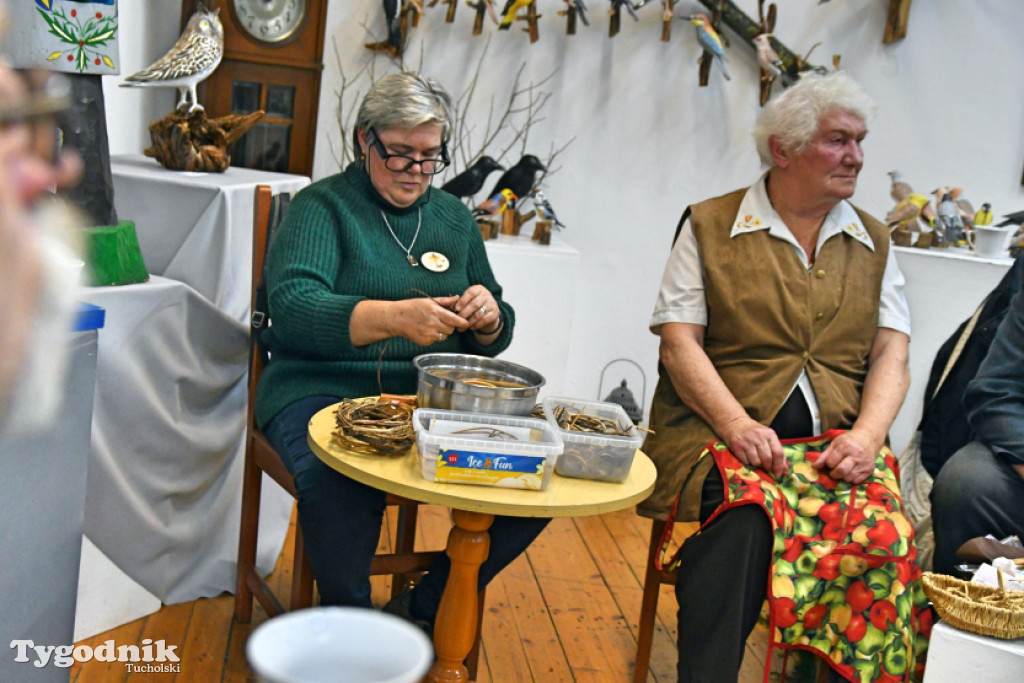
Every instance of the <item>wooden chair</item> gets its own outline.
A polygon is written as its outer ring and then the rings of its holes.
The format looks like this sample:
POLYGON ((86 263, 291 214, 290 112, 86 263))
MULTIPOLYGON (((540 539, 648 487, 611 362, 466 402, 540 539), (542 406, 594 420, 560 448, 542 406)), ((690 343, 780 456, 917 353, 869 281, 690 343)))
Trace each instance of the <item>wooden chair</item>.
MULTIPOLYGON (((253 597, 257 600, 271 618, 287 611, 255 568, 262 478, 264 472, 293 496, 297 496, 293 479, 274 449, 257 427, 254 418, 254 400, 256 387, 264 364, 263 355, 251 337, 244 469, 243 474, 242 508, 236 583, 235 619, 243 624, 251 621, 253 597)), ((425 570, 442 551, 414 551, 415 534, 418 502, 388 494, 387 505, 398 506, 398 520, 393 553, 377 555, 372 562, 371 575, 392 575, 391 596, 396 596, 407 587, 416 574, 425 570)), ((261 274, 268 238, 280 221, 283 211, 281 196, 273 196, 270 186, 258 185, 255 190, 251 311, 257 310, 255 301, 257 284, 261 274)), ((313 600, 313 575, 304 547, 301 529, 297 525, 295 534, 292 583, 289 608, 293 610, 312 606, 313 600)), ((479 654, 479 632, 466 663, 471 679, 475 678, 479 654)), ((483 614, 484 594, 482 590, 479 602, 479 618, 483 614)))
POLYGON ((657 607, 661 584, 675 585, 676 571, 661 571, 656 568, 655 561, 660 545, 661 537, 667 521, 654 519, 652 526, 646 570, 644 580, 642 602, 638 628, 637 649, 633 678, 634 683, 642 683, 647 680, 657 607))

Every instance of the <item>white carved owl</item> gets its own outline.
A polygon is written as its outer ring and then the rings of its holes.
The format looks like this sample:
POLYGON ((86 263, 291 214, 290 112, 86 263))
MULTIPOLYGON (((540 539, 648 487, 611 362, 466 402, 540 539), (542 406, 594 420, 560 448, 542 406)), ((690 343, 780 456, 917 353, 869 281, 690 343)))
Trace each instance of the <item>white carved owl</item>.
POLYGON ((219 9, 210 12, 201 6, 191 17, 183 33, 171 49, 156 62, 147 68, 126 78, 120 85, 124 87, 177 87, 179 95, 177 109, 182 110, 187 106, 187 113, 204 109, 197 103, 196 86, 210 75, 218 66, 223 56, 224 42, 223 26, 218 17, 219 9))

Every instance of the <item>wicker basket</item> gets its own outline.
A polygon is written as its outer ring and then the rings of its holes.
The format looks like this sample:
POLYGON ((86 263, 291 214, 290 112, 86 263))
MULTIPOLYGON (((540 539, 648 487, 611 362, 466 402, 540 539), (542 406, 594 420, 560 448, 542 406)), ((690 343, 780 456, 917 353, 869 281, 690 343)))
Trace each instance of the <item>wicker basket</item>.
POLYGON ((932 602, 940 617, 952 625, 973 633, 1005 639, 1015 639, 1024 637, 1024 591, 1006 591, 1002 589, 969 582, 940 574, 924 572, 922 579, 925 592, 932 602))

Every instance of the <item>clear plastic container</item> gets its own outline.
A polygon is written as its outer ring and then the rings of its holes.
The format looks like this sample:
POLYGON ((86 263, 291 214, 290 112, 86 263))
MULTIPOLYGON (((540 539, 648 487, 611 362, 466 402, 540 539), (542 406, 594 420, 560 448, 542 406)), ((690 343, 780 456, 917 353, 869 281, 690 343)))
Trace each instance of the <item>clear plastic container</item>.
POLYGON ((625 480, 630 470, 635 452, 641 445, 643 438, 621 406, 617 404, 556 397, 550 397, 543 400, 543 407, 546 418, 563 443, 564 449, 556 464, 556 471, 560 476, 617 482, 625 480), (627 436, 607 435, 562 429, 558 425, 553 412, 561 406, 575 413, 583 413, 594 417, 614 420, 621 430, 629 432, 627 436))
POLYGON ((549 483, 557 460, 562 451, 562 444, 552 426, 544 420, 527 417, 420 408, 414 411, 413 418, 423 477, 431 481, 472 484, 536 490, 544 490, 549 483))

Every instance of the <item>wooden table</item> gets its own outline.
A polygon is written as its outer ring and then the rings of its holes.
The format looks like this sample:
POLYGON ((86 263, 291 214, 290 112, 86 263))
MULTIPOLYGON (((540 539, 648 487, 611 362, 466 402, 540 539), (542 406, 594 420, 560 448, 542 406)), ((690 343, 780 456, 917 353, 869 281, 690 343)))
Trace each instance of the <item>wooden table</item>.
POLYGON ((330 435, 335 427, 334 407, 330 406, 313 416, 309 424, 309 444, 314 453, 330 467, 355 480, 387 492, 429 504, 439 504, 451 508, 454 525, 448 539, 446 551, 451 561, 451 569, 439 608, 434 630, 434 645, 437 658, 427 677, 432 682, 459 682, 468 680, 468 673, 463 663, 471 648, 477 633, 478 572, 489 551, 489 529, 495 515, 534 517, 565 517, 595 515, 627 508, 645 499, 653 489, 656 476, 655 466, 646 455, 637 450, 629 475, 623 483, 614 483, 565 478, 554 475, 546 491, 533 491, 427 481, 421 475, 419 453, 414 446, 408 454, 395 458, 363 455, 338 446, 330 435))

